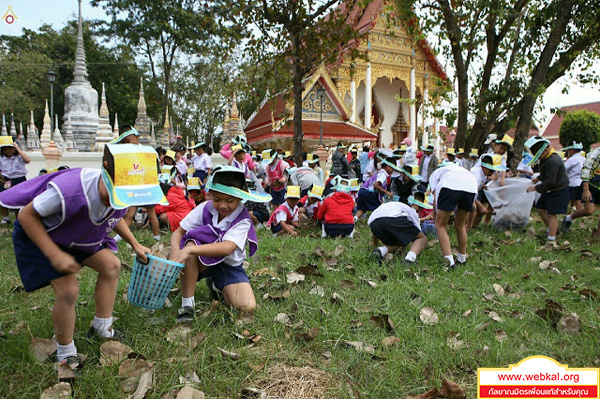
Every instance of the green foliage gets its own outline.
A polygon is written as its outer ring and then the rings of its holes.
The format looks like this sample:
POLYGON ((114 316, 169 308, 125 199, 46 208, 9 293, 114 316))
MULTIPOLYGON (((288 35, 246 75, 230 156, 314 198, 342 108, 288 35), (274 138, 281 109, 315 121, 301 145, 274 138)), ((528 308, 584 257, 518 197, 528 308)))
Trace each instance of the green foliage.
POLYGON ((579 110, 567 114, 561 124, 559 132, 560 143, 563 147, 572 145, 573 141, 582 143, 586 152, 590 150, 590 146, 600 141, 600 115, 586 110, 579 110))
MULTIPOLYGON (((64 89, 72 82, 76 47, 77 27, 76 21, 71 21, 61 31, 55 31, 50 25, 43 25, 38 32, 25 29, 19 37, 0 36, 0 85, 3 89, 3 94, 0 98, 0 110, 4 113, 14 112, 15 118, 27 124, 30 118, 30 110, 34 110, 34 116, 38 129, 42 129, 45 98, 50 101, 50 85, 46 77, 46 71, 52 68, 58 75, 54 86, 54 109, 61 124, 64 111, 64 89)), ((136 65, 134 52, 128 46, 118 46, 109 48, 99 43, 97 33, 93 29, 93 23, 84 22, 83 29, 85 50, 90 83, 101 95, 102 81, 106 86, 106 95, 112 123, 114 123, 114 113, 118 113, 120 124, 133 124, 136 118, 140 79, 144 75, 136 65)), ((144 91, 150 118, 156 118, 159 113, 159 95, 154 88, 150 87, 144 91)))

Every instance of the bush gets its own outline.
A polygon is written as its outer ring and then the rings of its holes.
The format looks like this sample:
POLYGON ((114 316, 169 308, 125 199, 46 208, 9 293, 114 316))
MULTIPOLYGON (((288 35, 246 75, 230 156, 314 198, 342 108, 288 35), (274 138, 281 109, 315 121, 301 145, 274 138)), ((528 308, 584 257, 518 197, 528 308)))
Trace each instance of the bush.
POLYGON ((600 141, 600 115, 584 110, 579 110, 566 115, 560 127, 559 134, 560 142, 563 147, 571 145, 573 141, 583 143, 584 151, 589 152, 590 146, 600 141))

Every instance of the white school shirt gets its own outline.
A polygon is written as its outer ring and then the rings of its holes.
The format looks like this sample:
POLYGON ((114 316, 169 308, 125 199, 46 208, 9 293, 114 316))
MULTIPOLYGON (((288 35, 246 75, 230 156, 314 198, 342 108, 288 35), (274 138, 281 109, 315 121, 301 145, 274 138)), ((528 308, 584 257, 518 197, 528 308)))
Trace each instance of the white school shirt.
MULTIPOLYGON (((293 216, 292 222, 297 222, 298 220, 298 207, 291 208, 287 202, 286 200, 283 204, 293 216)), ((280 211, 275 214, 275 220, 277 224, 281 223, 282 221, 285 222, 287 221, 287 215, 284 211, 280 211)))
POLYGON ((380 182, 381 186, 387 189, 387 179, 390 175, 383 169, 382 169, 377 172, 377 176, 376 179, 369 184, 368 190, 374 192, 374 186, 376 182, 380 182))
POLYGON ((194 155, 191 160, 193 164, 195 170, 200 171, 208 171, 208 169, 212 169, 212 161, 210 157, 208 154, 204 153, 200 155, 194 155))
POLYGON ((370 159, 368 164, 364 172, 363 173, 363 181, 367 181, 374 172, 375 174, 376 169, 375 167, 375 163, 374 159, 370 159))
POLYGON ((431 159, 431 157, 434 155, 426 156, 428 155, 424 155, 422 166, 422 171, 421 175, 425 181, 426 178, 427 180, 429 164, 431 159))
POLYGON ((429 183, 431 190, 436 193, 436 200, 440 190, 446 188, 457 191, 464 191, 470 193, 477 193, 477 180, 475 176, 465 169, 453 163, 451 163, 446 166, 437 168, 431 175, 429 183))
POLYGON ((471 169, 470 172, 477 180, 477 189, 478 193, 481 190, 488 180, 487 176, 484 175, 483 168, 480 166, 476 166, 471 169))
POLYGON ((0 158, 0 164, 2 175, 9 179, 14 179, 26 176, 27 172, 26 165, 22 158, 19 154, 15 152, 13 156, 9 157, 2 155, 0 158))
POLYGON ((578 187, 582 184, 581 173, 585 159, 579 152, 576 153, 565 161, 564 164, 570 182, 569 185, 571 187, 578 187))
MULTIPOLYGON (((50 182, 46 191, 34 198, 33 203, 33 207, 38 214, 42 217, 41 221, 47 229, 55 226, 61 223, 63 218, 63 209, 62 196, 58 191, 54 185, 50 182)), ((90 214, 90 219, 96 222, 102 221, 113 208, 107 207, 101 201, 98 188, 101 172, 99 169, 93 169, 83 168, 81 174, 81 181, 88 205, 90 214)), ((78 185, 78 182, 73 183, 78 185)))
POLYGON ((405 217, 416 227, 420 230, 420 222, 419 217, 416 211, 410 206, 406 204, 399 202, 389 202, 381 205, 371 213, 367 223, 369 225, 374 221, 380 218, 387 217, 405 217))
POLYGON ((224 257, 224 261, 227 265, 234 266, 239 266, 247 258, 244 250, 247 242, 249 230, 252 222, 248 219, 244 219, 232 228, 231 224, 236 217, 244 210, 244 205, 240 202, 235 210, 229 215, 225 217, 219 222, 219 214, 212 204, 212 200, 202 203, 195 208, 181 221, 180 226, 186 232, 203 225, 202 220, 205 207, 208 206, 208 209, 212 216, 211 225, 226 232, 220 241, 230 241, 236 244, 236 249, 230 254, 224 257))

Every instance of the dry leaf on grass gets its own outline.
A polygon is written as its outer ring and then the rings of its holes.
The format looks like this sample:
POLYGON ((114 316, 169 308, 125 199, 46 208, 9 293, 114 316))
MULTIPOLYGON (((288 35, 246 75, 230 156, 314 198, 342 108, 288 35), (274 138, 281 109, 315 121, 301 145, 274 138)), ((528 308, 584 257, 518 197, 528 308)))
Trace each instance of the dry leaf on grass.
POLYGON ((217 347, 217 348, 223 357, 228 358, 233 360, 237 360, 241 358, 240 354, 234 352, 228 351, 224 349, 217 347))
POLYGON ((166 336, 166 340, 177 345, 183 346, 188 344, 192 330, 191 326, 183 324, 179 324, 174 326, 174 327, 167 331, 166 336))
POLYGON ((501 323, 505 321, 497 314, 499 313, 492 311, 488 311, 490 312, 487 312, 489 317, 493 320, 501 323))
POLYGON ((472 309, 469 309, 463 313, 462 316, 463 317, 467 317, 471 315, 472 313, 472 309))
POLYGON ((362 322, 361 322, 358 320, 351 320, 349 323, 349 328, 352 329, 356 329, 362 327, 362 322))
POLYGON ((105 366, 107 365, 119 363, 123 360, 126 359, 129 354, 133 352, 130 347, 121 343, 117 341, 112 340, 103 343, 100 347, 100 363, 105 366))
POLYGON ((191 371, 187 371, 184 376, 180 376, 179 379, 179 383, 183 385, 199 384, 202 382, 196 373, 196 372, 191 371))
POLYGON ((292 321, 291 320, 290 316, 284 313, 278 313, 274 319, 274 321, 275 321, 282 324, 288 324, 292 321))
POLYGON ((206 333, 204 332, 199 332, 192 337, 191 342, 191 346, 192 350, 196 349, 204 340, 206 336, 206 333))
POLYGON ((491 323, 492 322, 484 322, 475 327, 475 331, 478 332, 482 331, 488 327, 491 323))
POLYGON ((257 388, 251 387, 246 387, 248 388, 243 388, 241 392, 241 398, 244 399, 266 399, 267 397, 267 393, 257 388))
POLYGON ((391 253, 386 254, 383 258, 383 262, 384 264, 388 264, 393 258, 393 254, 391 253))
POLYGON ((549 321, 555 328, 559 321, 562 316, 562 312, 564 309, 560 304, 553 300, 547 299, 545 308, 536 310, 536 315, 537 315, 544 320, 549 321))
POLYGON ((268 275, 272 277, 272 279, 279 280, 281 280, 280 279, 274 271, 269 268, 266 268, 266 267, 252 272, 252 275, 257 276, 268 275))
POLYGON ((134 393, 137 389, 138 385, 139 385, 140 377, 131 377, 124 380, 119 383, 120 388, 126 393, 130 393, 130 394, 134 393))
POLYGON ((440 389, 435 388, 420 395, 412 397, 408 397, 408 399, 465 399, 466 395, 463 388, 457 384, 452 382, 447 379, 442 380, 442 385, 440 389))
POLYGON ((506 332, 502 330, 497 330, 495 333, 495 338, 500 344, 508 339, 508 336, 506 332))
POLYGON ((49 388, 42 392, 40 399, 71 399, 72 393, 71 385, 66 382, 61 382, 49 388))
POLYGON ((159 241, 151 247, 151 253, 155 256, 165 259, 168 259, 170 255, 171 249, 170 245, 159 241))
POLYGON ((373 281, 369 279, 360 278, 362 279, 360 280, 364 282, 373 288, 376 288, 378 284, 373 281))
POLYGON ((505 292, 504 288, 498 284, 493 284, 493 287, 495 291, 498 296, 504 296, 505 292))
POLYGON ((394 326, 392 321, 389 315, 383 314, 379 314, 381 315, 375 315, 370 318, 371 323, 376 326, 382 328, 383 328, 387 331, 390 332, 394 330, 394 326))
POLYGON ((297 333, 295 334, 295 338, 300 341, 302 341, 309 342, 313 340, 318 336, 320 329, 320 327, 316 327, 309 329, 307 332, 303 333, 297 333))
POLYGON ((374 355, 375 351, 375 347, 372 345, 357 341, 351 341, 343 340, 344 343, 359 352, 365 352, 374 355))
POLYGON ((447 338, 447 346, 451 349, 456 350, 461 349, 464 345, 464 341, 459 339, 461 334, 455 331, 451 331, 447 338))
POLYGON ((339 281, 340 287, 344 289, 349 290, 354 288, 355 284, 354 282, 350 280, 343 279, 339 281))
POLYGON ((436 244, 440 242, 439 241, 438 239, 432 239, 434 240, 429 240, 427 244, 427 246, 431 248, 432 247, 436 245, 436 244))
POLYGON ((439 320, 437 313, 435 313, 434 309, 430 307, 423 307, 420 313, 420 318, 423 323, 431 325, 436 324, 440 321, 439 320))
POLYGON ((381 345, 385 347, 390 347, 401 341, 398 337, 394 336, 390 336, 385 338, 381 340, 381 345))
POLYGON ((286 275, 287 283, 290 284, 296 284, 300 282, 305 280, 305 275, 300 273, 295 272, 291 272, 286 275))
POLYGON ((266 299, 268 298, 274 300, 286 299, 290 297, 291 293, 291 289, 288 288, 279 294, 265 294, 263 298, 266 299))
POLYGON ((495 295, 496 294, 490 293, 486 293, 482 294, 483 299, 481 300, 486 301, 492 301, 494 299, 495 295))
POLYGON ((318 269, 318 265, 311 263, 309 263, 305 266, 301 266, 296 269, 295 272, 305 275, 311 275, 319 277, 323 277, 323 275, 318 269))
POLYGON ((179 392, 176 397, 176 399, 203 399, 205 398, 205 394, 201 391, 189 386, 184 386, 179 392))
POLYGON ((335 291, 332 295, 331 300, 333 303, 338 303, 338 304, 343 302, 343 298, 337 293, 335 291))
POLYGON ((321 286, 318 285, 314 287, 309 291, 309 294, 313 295, 317 295, 321 297, 324 297, 325 293, 324 288, 321 286))
POLYGON ((146 359, 138 358, 136 359, 127 359, 123 362, 119 368, 118 373, 119 376, 127 378, 136 377, 140 377, 143 373, 152 369, 153 367, 153 363, 149 362, 146 359))
POLYGON ((33 337, 30 346, 34 359, 41 363, 45 362, 48 358, 56 352, 57 348, 57 344, 55 340, 33 337))
POLYGON ((579 316, 575 313, 571 313, 562 317, 559 321, 557 325, 557 330, 564 333, 573 334, 580 332, 580 320, 579 316))
POLYGON ((344 246, 340 245, 338 245, 334 250, 333 256, 338 257, 343 254, 345 250, 344 246))
POLYGON ((153 370, 148 370, 143 373, 140 378, 139 384, 136 390, 131 397, 131 399, 143 399, 146 397, 146 393, 152 388, 153 376, 153 370))
POLYGON ((585 299, 592 299, 597 300, 598 298, 598 294, 594 291, 593 290, 588 288, 584 288, 579 291, 579 294, 585 299))

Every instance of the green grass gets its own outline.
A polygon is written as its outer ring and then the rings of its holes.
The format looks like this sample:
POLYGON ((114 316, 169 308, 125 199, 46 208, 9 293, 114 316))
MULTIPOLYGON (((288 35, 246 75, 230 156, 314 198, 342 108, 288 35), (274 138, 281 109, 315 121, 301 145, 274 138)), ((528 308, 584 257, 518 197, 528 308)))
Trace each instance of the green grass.
MULTIPOLYGON (((368 260, 370 233, 363 222, 355 239, 323 240, 316 237, 316 231, 304 231, 299 238, 271 238, 267 231, 259 230, 259 251, 250 261, 249 273, 265 267, 274 271, 282 280, 277 282, 267 275, 251 277, 258 304, 252 324, 239 325, 236 312, 222 307, 208 317, 198 317, 193 326, 194 332, 206 332, 206 340, 194 351, 166 341, 165 332, 174 326, 176 309, 180 302, 179 293, 170 297, 174 307, 148 312, 128 303, 123 297, 131 272, 123 270, 115 305, 116 327, 126 332, 131 348, 155 363, 153 388, 148 397, 157 398, 180 387, 179 377, 189 370, 196 371, 201 381, 199 388, 209 397, 239 397, 242 388, 250 385, 273 365, 309 366, 330 373, 335 382, 331 388, 331 398, 375 398, 414 396, 439 385, 445 377, 465 387, 468 397, 476 397, 476 371, 478 367, 502 367, 532 355, 547 355, 573 367, 597 367, 600 362, 600 302, 583 298, 576 292, 585 287, 600 292, 598 245, 588 244, 590 221, 575 223, 574 232, 566 237, 571 243, 570 251, 547 252, 540 249, 540 240, 515 232, 511 235, 486 229, 474 231, 469 237, 469 259, 467 267, 448 274, 439 268, 441 256, 439 246, 428 247, 419 259, 419 280, 406 273, 398 255, 389 265, 377 265, 368 260), (548 298, 560 303, 567 313, 575 312, 581 317, 581 331, 573 336, 559 332, 535 313, 544 306, 548 298), (291 291, 289 298, 276 300, 262 297, 267 293, 275 295, 287 289, 286 274, 308 263, 316 263, 323 277, 309 275, 291 291), (388 314, 396 328, 390 333, 370 323, 370 316, 388 314), (424 325, 418 315, 424 306, 431 306, 439 316, 439 324, 424 325), (558 259, 559 274, 537 268, 539 263, 529 259, 537 256, 551 260, 558 259), (376 346, 375 356, 346 347, 344 340, 364 342, 376 346), (295 324, 303 320, 303 327, 297 331, 273 320, 280 311, 291 315, 295 324), (253 349, 233 335, 244 330, 263 336, 253 349), (510 288, 510 292, 486 302, 481 295, 494 292, 493 283, 510 288), (321 327, 318 336, 309 343, 294 336, 313 327, 321 327), (242 358, 236 362, 222 357, 216 347, 240 353, 242 358), (457 332, 464 344, 458 349, 449 348, 447 338, 457 332), (381 340, 392 334, 401 340, 389 349, 381 346, 381 340), (316 284, 324 288, 324 297, 308 294, 316 284), (495 339, 496 330, 504 330, 508 337, 502 344, 495 339), (490 321, 489 310, 498 313, 504 322, 490 321), (332 253, 339 244, 345 246, 344 252, 335 258, 332 253), (330 301, 334 291, 344 299, 340 304, 330 301), (342 279, 354 281, 350 290, 339 284, 342 279), (580 250, 591 250, 594 257, 580 257, 580 250), (323 249, 326 259, 314 254, 316 246, 323 249), (378 285, 374 288, 360 279, 370 279, 378 285), (482 330, 477 328, 489 320, 490 325, 482 330), (350 322, 363 324, 357 328, 350 328, 350 322), (472 312, 467 318, 461 315, 470 308, 472 312), (321 355, 331 351, 329 360, 321 355)), ((9 229, 0 230, 0 332, 0 398, 34 398, 57 381, 52 363, 37 364, 28 348, 32 337, 52 338, 52 327, 49 311, 54 296, 49 288, 28 294, 21 290, 9 229)), ((100 342, 85 340, 84 335, 94 314, 93 293, 95 273, 85 269, 78 277, 81 285, 75 341, 79 350, 89 356, 83 375, 75 384, 74 397, 126 398, 119 386, 118 366, 103 367, 98 363, 100 342)), ((205 284, 199 284, 196 292, 197 308, 209 308, 209 296, 205 284)), ((136 229, 135 234, 142 243, 152 245, 151 232, 136 229)), ((132 265, 132 251, 120 243, 119 257, 132 265)), ((537 222, 533 226, 541 232, 541 224, 537 222)))

